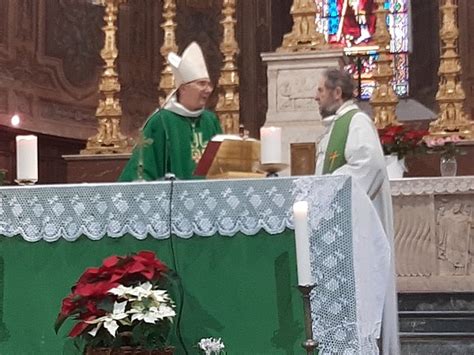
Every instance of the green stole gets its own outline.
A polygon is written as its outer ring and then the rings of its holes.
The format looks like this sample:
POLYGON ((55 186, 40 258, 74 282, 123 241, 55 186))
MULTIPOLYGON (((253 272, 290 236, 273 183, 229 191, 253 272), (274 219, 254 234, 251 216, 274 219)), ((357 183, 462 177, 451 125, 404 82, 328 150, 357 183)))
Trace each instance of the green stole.
POLYGON ((323 170, 322 175, 331 174, 340 167, 346 164, 345 156, 344 155, 350 124, 354 114, 358 112, 358 109, 353 109, 336 119, 330 136, 325 155, 323 170))

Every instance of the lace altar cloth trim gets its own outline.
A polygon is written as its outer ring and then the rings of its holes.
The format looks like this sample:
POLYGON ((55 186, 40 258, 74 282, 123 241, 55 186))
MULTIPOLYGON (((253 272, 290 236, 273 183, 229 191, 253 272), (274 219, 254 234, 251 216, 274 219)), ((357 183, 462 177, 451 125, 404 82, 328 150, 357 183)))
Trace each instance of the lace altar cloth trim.
POLYGON ((327 213, 326 209, 347 178, 320 178, 312 177, 304 181, 319 181, 318 189, 314 191, 305 191, 311 184, 298 183, 296 178, 245 180, 185 181, 169 182, 60 185, 48 185, 29 187, 0 187, 0 235, 9 236, 21 235, 26 241, 33 242, 44 240, 51 242, 63 238, 71 242, 83 235, 97 241, 105 236, 120 237, 128 233, 139 239, 144 239, 149 234, 155 238, 162 239, 169 237, 171 228, 172 233, 183 238, 189 238, 194 234, 202 236, 210 236, 218 233, 222 235, 231 236, 239 232, 249 235, 254 235, 262 229, 271 234, 281 233, 286 228, 293 228, 292 204, 301 196, 317 193, 319 210, 323 211, 320 218, 324 218, 327 213))
POLYGON ((458 177, 440 177, 418 178, 408 178, 393 180, 390 181, 391 186, 392 196, 409 195, 438 194, 444 194, 474 192, 474 176, 460 176, 458 177))

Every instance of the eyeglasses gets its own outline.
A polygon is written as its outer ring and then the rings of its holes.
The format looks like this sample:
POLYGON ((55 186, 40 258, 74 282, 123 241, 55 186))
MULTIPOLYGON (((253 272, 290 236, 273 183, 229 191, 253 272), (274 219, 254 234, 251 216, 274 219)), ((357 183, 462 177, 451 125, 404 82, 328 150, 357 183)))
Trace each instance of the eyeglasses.
POLYGON ((206 80, 195 80, 197 81, 193 81, 185 85, 194 86, 202 90, 209 88, 211 90, 215 89, 214 88, 213 84, 210 81, 206 80))

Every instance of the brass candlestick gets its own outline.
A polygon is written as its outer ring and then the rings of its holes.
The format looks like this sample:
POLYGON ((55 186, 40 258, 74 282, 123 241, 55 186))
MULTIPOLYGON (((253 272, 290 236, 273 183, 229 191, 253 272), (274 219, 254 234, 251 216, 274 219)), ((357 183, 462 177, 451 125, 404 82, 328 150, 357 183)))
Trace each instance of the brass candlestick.
POLYGON ((116 44, 116 36, 117 28, 115 25, 120 5, 126 3, 127 0, 93 0, 93 3, 105 6, 105 11, 104 20, 106 25, 102 28, 105 34, 105 41, 104 46, 100 53, 105 63, 104 69, 99 86, 100 99, 96 112, 96 116, 99 124, 98 133, 94 136, 89 138, 87 144, 86 149, 82 150, 80 154, 121 153, 130 151, 131 146, 127 138, 120 133, 120 123, 122 116, 122 110, 120 102, 117 96, 121 89, 116 68, 115 60, 118 56, 118 50, 116 44))
POLYGON ((259 165, 258 170, 266 173, 266 177, 279 177, 278 173, 289 167, 289 165, 285 163, 264 163, 259 165))
POLYGON ((466 115, 463 110, 463 105, 466 98, 460 77, 462 69, 458 52, 458 46, 459 30, 457 24, 457 4, 452 0, 440 0, 440 8, 442 15, 442 25, 440 31, 440 36, 442 43, 442 51, 438 73, 440 77, 439 89, 436 95, 436 100, 440 109, 437 120, 430 124, 430 135, 447 136, 454 133, 467 137, 471 135, 473 131, 473 124, 468 120, 466 115))
POLYGON ((175 0, 163 0, 163 18, 164 20, 161 26, 164 32, 164 38, 162 47, 160 48, 160 52, 163 57, 163 68, 160 79, 159 88, 159 102, 161 106, 167 97, 172 91, 175 85, 174 78, 171 67, 168 62, 167 59, 168 54, 172 52, 178 53, 178 47, 176 43, 175 30, 177 25, 174 20, 176 13, 176 5, 175 0))
POLYGON ((390 52, 390 43, 391 39, 390 34, 387 28, 386 21, 388 10, 384 8, 384 0, 376 0, 377 4, 376 17, 376 29, 374 39, 379 48, 379 56, 376 69, 373 75, 375 80, 376 85, 371 98, 370 102, 373 109, 374 117, 374 121, 377 128, 381 129, 391 125, 399 125, 396 115, 396 107, 398 103, 398 98, 394 91, 392 86, 393 74, 393 63, 392 56, 390 52))
POLYGON ((311 309, 310 292, 314 289, 315 285, 304 285, 306 286, 299 285, 298 288, 302 295, 303 300, 305 323, 305 328, 306 340, 302 344, 302 346, 306 351, 308 355, 314 354, 314 350, 318 350, 319 343, 313 339, 312 320, 311 313, 311 309))
POLYGON ((293 17, 293 24, 292 31, 289 33, 284 35, 282 46, 276 50, 280 52, 305 51, 309 51, 327 48, 327 46, 324 35, 316 30, 315 19, 321 17, 317 12, 321 11, 321 7, 316 5, 315 0, 294 0, 290 12, 293 17))
POLYGON ((219 92, 217 105, 215 110, 218 115, 225 134, 235 134, 239 133, 239 115, 240 111, 239 96, 239 76, 237 67, 235 62, 235 58, 239 52, 239 48, 235 36, 235 25, 236 21, 234 17, 237 0, 224 0, 222 12, 224 18, 220 22, 223 27, 223 38, 220 46, 220 50, 224 57, 224 64, 221 70, 219 81, 219 92))

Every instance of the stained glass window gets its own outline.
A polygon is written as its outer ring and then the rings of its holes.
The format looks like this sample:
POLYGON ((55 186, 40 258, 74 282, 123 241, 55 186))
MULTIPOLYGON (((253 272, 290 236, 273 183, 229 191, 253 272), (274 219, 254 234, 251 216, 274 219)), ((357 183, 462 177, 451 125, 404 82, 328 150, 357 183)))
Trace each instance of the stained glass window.
MULTIPOLYGON (((346 69, 353 74, 359 85, 359 97, 363 100, 369 100, 375 85, 372 75, 378 55, 376 46, 373 40, 376 19, 375 12, 377 6, 375 0, 315 0, 321 11, 321 17, 316 19, 318 30, 325 34, 327 41, 335 46, 340 46, 344 47, 349 57, 349 62, 346 69)), ((408 56, 410 41, 409 0, 385 0, 385 7, 389 12, 387 23, 391 37, 391 51, 393 56, 395 77, 393 83, 395 92, 401 97, 406 97, 409 91, 408 74, 408 56)))

